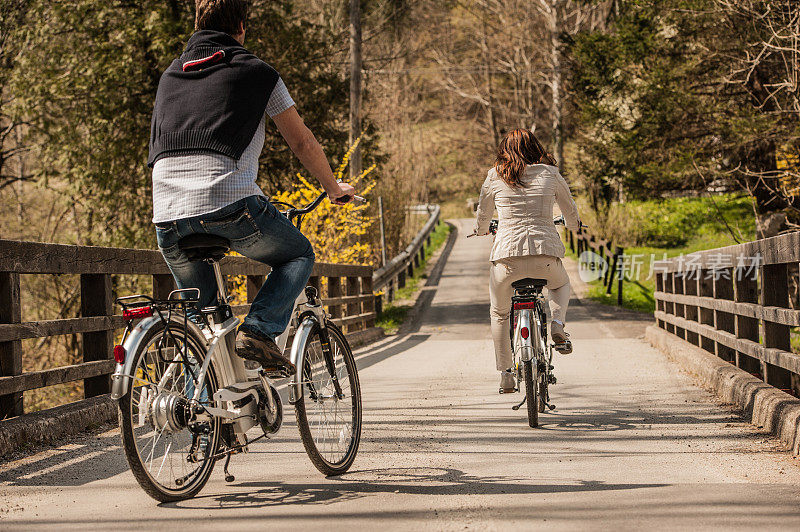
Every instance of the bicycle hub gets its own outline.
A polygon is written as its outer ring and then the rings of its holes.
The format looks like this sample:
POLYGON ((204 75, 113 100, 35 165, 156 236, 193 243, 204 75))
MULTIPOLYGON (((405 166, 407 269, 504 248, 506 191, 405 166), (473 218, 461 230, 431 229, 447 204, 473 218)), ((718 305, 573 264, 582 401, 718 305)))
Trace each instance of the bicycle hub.
POLYGON ((161 393, 154 398, 150 406, 151 420, 154 427, 158 430, 162 430, 169 433, 176 432, 186 428, 190 414, 188 402, 182 397, 178 395, 167 393, 161 393))

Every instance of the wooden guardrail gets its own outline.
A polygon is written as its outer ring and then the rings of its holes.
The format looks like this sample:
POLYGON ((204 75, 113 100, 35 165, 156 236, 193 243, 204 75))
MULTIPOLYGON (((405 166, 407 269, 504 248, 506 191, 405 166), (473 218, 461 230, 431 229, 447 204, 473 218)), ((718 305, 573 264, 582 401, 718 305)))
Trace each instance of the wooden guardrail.
POLYGON ((577 231, 566 230, 567 242, 572 252, 579 256, 585 251, 589 250, 602 257, 608 266, 603 276, 603 285, 606 289, 606 294, 611 295, 614 281, 617 280, 617 304, 622 306, 623 298, 623 285, 624 277, 623 272, 624 248, 614 244, 612 240, 603 239, 589 233, 584 228, 577 231))
MULTIPOLYGON (((414 276, 414 269, 418 267, 424 259, 425 245, 430 246, 431 240, 431 235, 440 222, 440 206, 436 205, 424 206, 425 211, 429 213, 429 218, 425 225, 406 248, 382 267, 375 271, 373 278, 373 289, 377 291, 383 291, 388 302, 393 301, 395 289, 405 287, 406 277, 414 276)), ((381 304, 380 297, 376 303, 381 304)))
POLYGON ((791 328, 800 326, 800 303, 797 299, 798 265, 800 261, 800 232, 780 236, 728 247, 703 251, 680 257, 656 262, 653 267, 656 274, 656 322, 659 327, 732 363, 772 385, 800 397, 800 354, 791 351, 791 328))
MULTIPOLYGON (((153 294, 158 298, 165 298, 174 287, 174 281, 159 251, 63 245, 0 240, 0 419, 25 414, 22 392, 83 379, 85 399, 109 393, 110 378, 115 366, 112 354, 114 333, 125 326, 121 316, 115 314, 112 275, 152 275, 153 294), (23 321, 19 276, 23 274, 76 274, 80 276, 80 317, 76 318, 34 322, 23 321), (74 365, 23 373, 22 340, 68 334, 82 335, 82 362, 74 365)), ((368 266, 344 265, 317 263, 314 267, 310 283, 318 288, 335 322, 350 333, 374 327, 376 318, 375 301, 373 293, 373 269, 368 266)), ((221 263, 223 273, 230 275, 247 275, 247 299, 252 301, 269 271, 267 266, 243 257, 226 257, 221 263)), ((236 313, 246 313, 250 305, 240 305, 233 308, 236 313)))

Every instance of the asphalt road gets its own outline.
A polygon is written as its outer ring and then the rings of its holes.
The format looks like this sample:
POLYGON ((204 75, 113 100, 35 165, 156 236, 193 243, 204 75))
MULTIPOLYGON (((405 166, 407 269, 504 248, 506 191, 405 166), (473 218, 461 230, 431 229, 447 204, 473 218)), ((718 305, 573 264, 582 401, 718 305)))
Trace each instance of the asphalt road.
POLYGON ((421 296, 421 309, 398 336, 358 351, 364 402, 364 424, 361 451, 350 473, 328 480, 319 474, 305 455, 289 410, 284 428, 272 441, 254 445, 251 453, 233 457, 234 483, 225 484, 220 466, 199 497, 182 503, 158 505, 141 491, 127 468, 116 429, 0 465, 0 530, 35 529, 246 529, 323 527, 327 529, 524 529, 757 528, 800 529, 800 467, 797 460, 777 450, 775 441, 759 432, 703 390, 641 339, 649 318, 608 309, 573 298, 567 320, 576 352, 556 359, 557 384, 551 392, 556 411, 542 415, 540 429, 528 428, 523 412, 510 410, 517 396, 498 395, 488 323, 487 271, 488 239, 465 238, 467 222, 458 221, 459 233, 443 271, 434 272, 421 296))

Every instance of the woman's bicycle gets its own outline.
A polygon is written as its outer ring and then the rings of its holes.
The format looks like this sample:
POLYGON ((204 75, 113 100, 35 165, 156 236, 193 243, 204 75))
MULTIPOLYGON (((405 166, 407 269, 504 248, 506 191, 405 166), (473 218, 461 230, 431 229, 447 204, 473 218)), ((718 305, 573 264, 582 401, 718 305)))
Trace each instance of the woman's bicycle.
MULTIPOLYGON (((557 345, 547 342, 547 316, 545 310, 546 300, 541 290, 548 284, 545 279, 524 278, 511 283, 514 290, 510 320, 510 333, 512 344, 512 359, 517 385, 516 391, 520 391, 520 382, 525 384, 525 396, 520 403, 511 408, 516 411, 527 403, 529 427, 537 427, 539 414, 556 408, 550 401, 550 385, 556 385, 557 379, 553 372, 553 350, 571 352, 571 345, 557 345)), ((492 220, 489 227, 489 233, 496 236, 499 220, 492 220)), ((564 225, 564 218, 560 216, 554 219, 555 225, 564 225)))
MULTIPOLYGON (((217 302, 211 307, 198 309, 199 289, 174 290, 165 301, 142 295, 118 298, 127 324, 121 344, 113 348, 117 366, 112 378, 112 398, 118 401, 123 448, 134 476, 147 494, 164 503, 194 497, 206 484, 217 461, 224 458, 225 481, 235 480, 228 470, 231 455, 247 452, 250 444, 276 433, 282 425, 283 404, 272 380, 288 378, 288 400, 295 408, 297 424, 304 447, 314 466, 327 476, 345 473, 355 460, 360 441, 362 413, 360 386, 353 354, 344 333, 329 319, 316 289, 310 286, 298 297, 289 327, 275 342, 285 350, 291 331, 294 335, 289 356, 297 369, 294 374, 247 369, 243 360, 235 355, 235 336, 240 320, 233 315, 219 263, 231 244, 219 236, 193 234, 178 243, 191 259, 211 263, 217 283, 217 302), (263 434, 250 440, 245 433, 258 424, 263 434)), ((290 207, 284 214, 300 228, 303 216, 316 208, 326 196, 322 194, 303 210, 290 207)))

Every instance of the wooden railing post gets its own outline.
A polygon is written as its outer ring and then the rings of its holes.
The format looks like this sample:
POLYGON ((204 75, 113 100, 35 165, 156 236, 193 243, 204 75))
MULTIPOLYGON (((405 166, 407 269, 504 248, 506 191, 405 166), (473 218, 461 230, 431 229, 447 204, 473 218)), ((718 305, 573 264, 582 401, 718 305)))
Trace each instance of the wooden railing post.
MULTIPOLYGON (((785 308, 789 308, 788 281, 788 264, 763 265, 761 272, 761 305, 766 306, 773 306, 785 308)), ((790 326, 777 323, 764 319, 763 323, 764 329, 764 345, 769 348, 776 348, 785 351, 791 351, 790 336, 790 326)), ((765 382, 778 388, 787 389, 791 388, 791 374, 786 370, 762 361, 762 371, 765 382)))
MULTIPOLYGON (((709 270, 697 270, 701 277, 698 281, 699 295, 703 297, 709 297, 713 298, 714 292, 713 272, 709 270)), ((699 323, 714 327, 714 310, 706 308, 701 308, 699 313, 700 317, 699 323)), ((715 353, 715 342, 706 336, 702 336, 699 345, 705 350, 711 353, 715 353)))
MULTIPOLYGON (((82 317, 113 315, 111 276, 107 274, 81 274, 80 279, 81 305, 81 313, 82 317)), ((113 343, 113 331, 82 333, 83 361, 87 362, 110 359, 112 355, 113 343)), ((110 392, 110 377, 105 375, 84 379, 84 398, 90 398, 110 392)))
MULTIPOLYGON (((328 298, 338 298, 342 296, 341 277, 328 277, 328 298)), ((329 306, 329 311, 333 319, 338 319, 342 317, 342 306, 338 304, 329 306)))
MULTIPOLYGON (((664 287, 664 275, 663 271, 655 274, 655 282, 656 292, 665 292, 664 287)), ((666 303, 660 299, 656 299, 656 311, 666 312, 666 303)), ((662 328, 664 328, 664 324, 663 320, 657 319, 657 325, 662 328)))
POLYGON ((173 276, 170 274, 153 274, 153 297, 156 299, 166 300, 171 292, 175 289, 175 284, 173 276))
POLYGON ((364 314, 370 314, 370 316, 365 319, 365 327, 368 328, 375 327, 376 323, 376 317, 375 298, 373 297, 373 284, 371 276, 366 276, 361 278, 361 285, 362 295, 369 296, 362 302, 362 309, 364 314))
MULTIPOLYGON (((683 282, 683 289, 685 294, 695 296, 699 295, 701 280, 701 270, 688 271, 683 282)), ((704 309, 688 304, 685 308, 686 319, 691 321, 703 323, 701 319, 704 309)), ((686 330, 686 340, 695 345, 701 345, 700 337, 697 333, 686 330)), ((712 314, 712 322, 713 320, 713 312, 712 314)))
MULTIPOLYGON (((0 324, 21 323, 20 277, 18 273, 0 272, 0 324)), ((13 376, 22 374, 22 351, 21 340, 0 342, 0 376, 13 376)), ((20 392, 11 394, 0 396, 0 419, 18 416, 24 414, 23 401, 23 396, 20 392)))
MULTIPOLYGON (((675 272, 673 279, 673 294, 683 294, 684 278, 687 272, 683 271, 681 272, 675 272)), ((685 318, 685 304, 676 303, 674 315, 681 318, 685 318)), ((686 340, 686 332, 684 328, 676 327, 675 334, 681 338, 686 340)))
MULTIPOLYGON (((674 282, 675 272, 667 272, 664 277, 664 287, 663 289, 665 293, 674 294, 674 282)), ((670 301, 665 303, 665 312, 669 315, 675 315, 675 303, 670 301)), ((675 327, 672 323, 666 323, 666 329, 669 333, 676 334, 675 327)))
MULTIPOLYGON (((745 267, 737 267, 734 271, 734 301, 744 303, 758 303, 757 281, 754 277, 749 275, 745 267)), ((737 314, 735 318, 735 333, 738 338, 750 340, 759 343, 759 319, 737 314)), ((745 353, 736 351, 736 366, 752 374, 761 374, 761 369, 759 361, 745 353)))
MULTIPOLYGON (((356 296, 361 294, 360 279, 359 277, 346 277, 346 296, 356 296)), ((347 317, 359 315, 361 306, 359 302, 347 303, 347 317)), ((347 332, 352 332, 360 330, 362 324, 358 322, 347 325, 347 332)))
MULTIPOLYGON (((713 291, 713 297, 718 300, 734 300, 733 272, 731 268, 726 268, 715 271, 713 291)), ((719 310, 714 310, 714 325, 716 329, 735 334, 735 327, 733 315, 729 313, 719 310)), ((729 362, 735 362, 736 354, 734 350, 718 342, 715 342, 715 353, 721 358, 729 362)))

